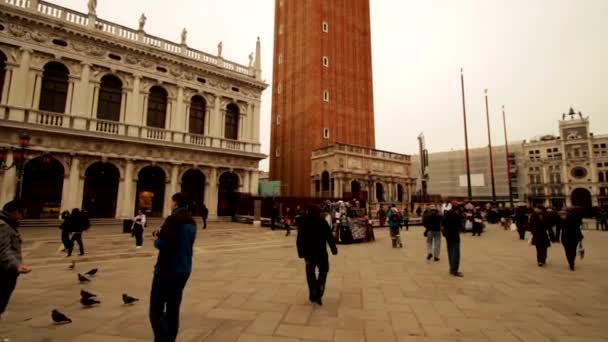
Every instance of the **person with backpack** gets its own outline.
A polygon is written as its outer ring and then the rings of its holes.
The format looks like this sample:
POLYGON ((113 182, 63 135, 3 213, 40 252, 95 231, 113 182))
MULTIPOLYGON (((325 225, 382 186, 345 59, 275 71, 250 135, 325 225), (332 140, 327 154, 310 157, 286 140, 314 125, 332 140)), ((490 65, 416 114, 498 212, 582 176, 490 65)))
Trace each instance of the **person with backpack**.
POLYGON ((424 235, 427 240, 427 261, 434 257, 434 261, 439 261, 440 248, 441 244, 441 232, 442 218, 439 212, 435 206, 430 206, 432 207, 424 212, 422 222, 425 229, 424 235))
POLYGON ((387 215, 389 226, 391 239, 393 248, 401 248, 403 247, 400 236, 400 230, 402 218, 400 213, 395 204, 392 204, 390 209, 388 210, 387 215))

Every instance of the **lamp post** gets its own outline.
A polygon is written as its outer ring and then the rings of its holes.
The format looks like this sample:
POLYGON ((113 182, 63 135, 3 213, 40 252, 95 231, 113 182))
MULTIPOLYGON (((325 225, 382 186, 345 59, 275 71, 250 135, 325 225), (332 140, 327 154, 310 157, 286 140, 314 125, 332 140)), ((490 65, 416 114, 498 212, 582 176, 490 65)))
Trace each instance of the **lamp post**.
POLYGON ((29 134, 25 132, 19 133, 19 147, 9 149, 13 151, 13 159, 12 164, 8 165, 6 162, 7 149, 0 150, 0 172, 4 172, 14 167, 15 167, 17 175, 17 187, 15 195, 15 199, 20 199, 22 194, 22 182, 25 166, 27 162, 26 157, 27 147, 29 146, 30 138, 29 134))

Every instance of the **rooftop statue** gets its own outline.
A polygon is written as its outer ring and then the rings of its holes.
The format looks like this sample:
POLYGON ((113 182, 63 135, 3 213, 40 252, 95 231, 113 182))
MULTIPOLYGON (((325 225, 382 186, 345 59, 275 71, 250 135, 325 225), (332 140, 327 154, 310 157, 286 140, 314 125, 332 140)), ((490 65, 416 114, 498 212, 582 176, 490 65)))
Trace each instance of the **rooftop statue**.
POLYGON ((97 0, 89 0, 88 3, 88 10, 89 14, 94 15, 96 15, 97 0))
POLYGON ((139 20, 139 30, 142 31, 144 30, 144 27, 146 23, 147 18, 146 17, 144 13, 142 13, 139 20))

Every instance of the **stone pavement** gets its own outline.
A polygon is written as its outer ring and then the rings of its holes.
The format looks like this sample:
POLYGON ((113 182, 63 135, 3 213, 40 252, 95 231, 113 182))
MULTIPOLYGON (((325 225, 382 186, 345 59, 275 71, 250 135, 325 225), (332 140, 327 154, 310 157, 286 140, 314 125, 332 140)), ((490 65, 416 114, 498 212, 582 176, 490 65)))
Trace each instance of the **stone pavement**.
MULTIPOLYGON (((294 235, 286 238, 282 232, 229 223, 217 223, 200 233, 196 242, 195 268, 184 294, 179 342, 277 342, 332 341, 338 342, 445 341, 547 341, 565 342, 586 341, 608 341, 608 233, 586 231, 586 258, 578 263, 577 272, 569 272, 561 245, 550 248, 547 268, 536 267, 534 248, 516 238, 516 234, 492 227, 481 237, 463 236, 462 280, 449 276, 443 241, 441 262, 427 262, 422 230, 418 228, 404 233, 405 249, 391 249, 386 229, 376 229, 376 242, 339 247, 339 256, 332 257, 324 307, 308 304, 303 262, 297 258, 294 235)), ((143 249, 136 251, 129 236, 118 233, 119 229, 93 229, 85 238, 87 257, 75 257, 78 272, 98 266, 99 272, 90 284, 82 286, 77 282, 75 271, 67 270, 68 259, 57 254, 59 229, 24 231, 25 261, 35 267, 31 274, 20 277, 18 287, 0 324, 0 336, 19 342, 39 341, 84 342, 112 341, 123 342, 152 341, 147 313, 149 292, 155 253, 148 235, 143 249), (78 294, 81 288, 97 293, 103 302, 99 307, 87 309, 81 308, 78 294), (59 326, 51 324, 50 311, 56 307, 75 320, 72 324, 59 326), (140 298, 142 302, 130 307, 123 306, 120 298, 123 291, 140 298)))

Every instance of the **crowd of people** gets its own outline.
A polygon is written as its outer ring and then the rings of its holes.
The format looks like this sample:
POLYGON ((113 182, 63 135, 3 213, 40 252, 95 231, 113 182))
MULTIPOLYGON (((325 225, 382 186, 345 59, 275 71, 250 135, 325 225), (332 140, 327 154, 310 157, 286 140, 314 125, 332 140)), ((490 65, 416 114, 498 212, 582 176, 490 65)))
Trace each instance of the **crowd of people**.
MULTIPOLYGON (((584 251, 582 247, 583 235, 581 230, 582 218, 576 211, 555 210, 538 206, 532 210, 526 207, 519 207, 513 213, 506 209, 499 209, 454 202, 430 205, 416 213, 422 217, 427 248, 427 260, 440 261, 441 235, 445 238, 449 263, 449 271, 452 276, 462 277, 460 270, 460 236, 463 231, 471 230, 474 236, 481 236, 484 228, 484 220, 491 223, 503 223, 505 227, 517 232, 521 240, 525 240, 527 231, 533 233, 529 241, 536 248, 538 266, 543 267, 547 261, 547 250, 553 244, 562 243, 570 269, 574 272, 576 256, 584 251)), ((173 209, 160 228, 153 233, 154 245, 158 252, 151 288, 149 317, 156 341, 175 341, 179 328, 179 314, 183 290, 192 271, 193 244, 196 238, 196 224, 188 208, 185 196, 179 192, 172 196, 173 209)), ((363 209, 356 201, 349 203, 340 201, 335 203, 327 202, 321 206, 309 205, 304 210, 298 206, 293 212, 287 208, 281 220, 289 236, 292 225, 297 227, 298 231, 296 243, 298 256, 304 260, 310 301, 321 306, 329 269, 328 246, 333 256, 338 253, 333 226, 338 221, 363 209)), ((20 220, 24 217, 25 207, 21 201, 16 200, 6 204, 0 214, 0 316, 4 312, 19 275, 29 273, 32 269, 23 263, 21 255, 21 238, 17 228, 20 220)), ((62 214, 61 234, 63 246, 69 257, 72 253, 75 244, 79 244, 80 254, 84 254, 82 235, 91 226, 86 214, 75 209, 71 212, 62 214)), ((400 248, 404 246, 400 233, 409 219, 407 210, 400 211, 394 204, 387 209, 382 208, 378 213, 388 224, 393 248, 400 248)), ((133 221, 132 231, 137 247, 141 246, 146 217, 140 210, 133 221)))

